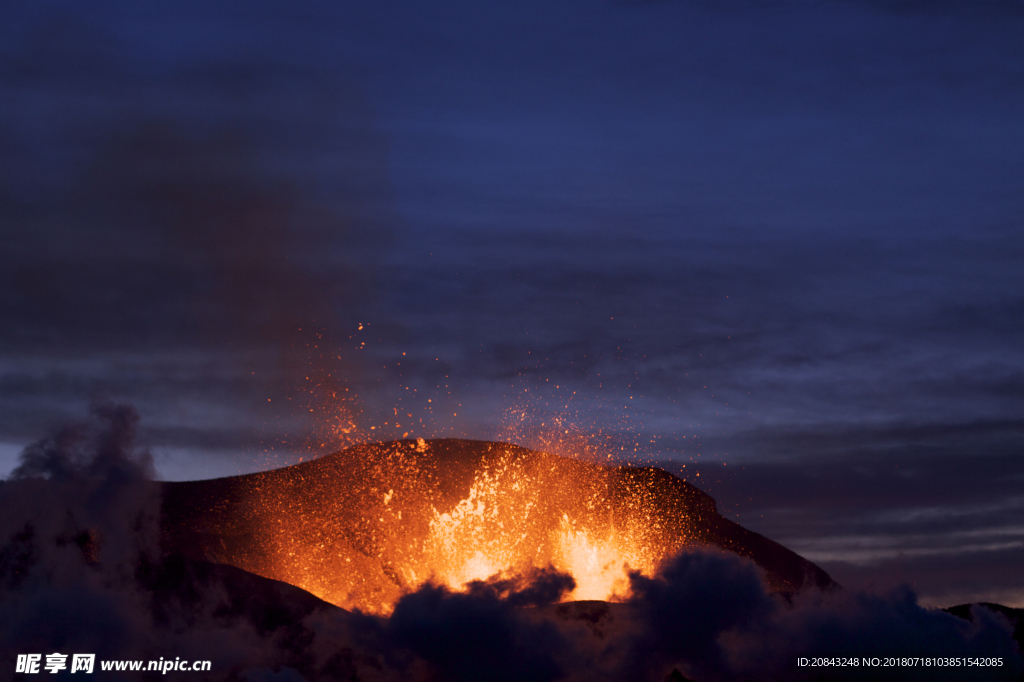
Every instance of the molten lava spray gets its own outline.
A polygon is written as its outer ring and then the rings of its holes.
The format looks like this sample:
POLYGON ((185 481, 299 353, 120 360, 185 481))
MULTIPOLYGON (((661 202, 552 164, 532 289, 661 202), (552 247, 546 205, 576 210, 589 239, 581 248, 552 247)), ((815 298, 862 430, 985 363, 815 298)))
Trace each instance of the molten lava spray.
POLYGON ((411 585, 427 577, 436 578, 455 590, 474 580, 484 580, 497 574, 524 573, 533 568, 553 567, 574 577, 577 585, 571 596, 575 599, 610 599, 626 591, 628 570, 651 571, 656 559, 653 552, 635 541, 642 528, 635 518, 614 518, 607 508, 604 492, 588 476, 592 471, 584 469, 575 471, 576 481, 551 481, 562 473, 555 468, 530 472, 522 461, 506 453, 495 465, 478 471, 467 496, 443 514, 434 508, 421 565, 426 574, 411 572, 408 576, 411 585), (572 494, 573 483, 588 495, 582 508, 551 497, 552 489, 563 495, 572 494), (557 510, 576 506, 575 517, 564 511, 558 518, 557 510))
MULTIPOLYGON (((511 576, 549 567, 571 574, 577 584, 569 598, 609 600, 626 595, 630 570, 650 574, 662 559, 689 544, 689 507, 666 508, 651 491, 656 476, 675 478, 656 470, 600 466, 501 443, 407 440, 358 446, 327 457, 284 469, 192 486, 188 506, 205 505, 204 511, 170 530, 169 546, 189 546, 187 552, 296 585, 338 606, 375 613, 388 613, 401 595, 431 581, 459 590, 471 581, 511 576)), ((171 498, 168 514, 180 514, 171 498)))

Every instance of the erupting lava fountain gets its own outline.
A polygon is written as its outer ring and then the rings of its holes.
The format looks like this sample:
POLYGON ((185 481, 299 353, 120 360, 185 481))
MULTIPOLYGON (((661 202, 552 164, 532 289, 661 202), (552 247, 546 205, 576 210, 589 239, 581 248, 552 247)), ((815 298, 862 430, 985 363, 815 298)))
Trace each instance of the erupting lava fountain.
POLYGON ((163 483, 162 548, 193 558, 227 564, 298 586, 340 607, 387 614, 401 594, 431 580, 459 589, 469 581, 549 567, 571 573, 576 582, 572 600, 609 600, 627 593, 629 571, 651 574, 662 560, 690 547, 717 547, 750 558, 763 569, 771 589, 792 592, 808 587, 826 589, 836 585, 823 570, 780 545, 718 515, 713 498, 660 468, 596 465, 507 444, 453 439, 427 440, 418 439, 360 445, 312 461, 272 471, 208 481, 163 483))

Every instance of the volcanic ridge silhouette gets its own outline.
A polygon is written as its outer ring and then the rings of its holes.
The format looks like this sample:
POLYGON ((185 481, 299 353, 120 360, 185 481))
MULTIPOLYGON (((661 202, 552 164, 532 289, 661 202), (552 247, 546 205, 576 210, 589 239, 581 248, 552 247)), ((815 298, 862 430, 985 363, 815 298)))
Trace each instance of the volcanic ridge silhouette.
POLYGON ((162 548, 193 559, 233 565, 269 578, 295 584, 345 608, 392 602, 411 586, 401 572, 437 510, 449 509, 468 497, 481 472, 498 472, 513 466, 527 478, 542 481, 543 492, 533 500, 532 522, 550 527, 565 518, 619 520, 642 515, 644 540, 665 558, 688 548, 718 548, 750 559, 760 567, 771 591, 793 593, 809 587, 826 590, 838 587, 824 570, 775 542, 720 516, 712 497, 661 468, 598 465, 504 443, 454 439, 392 441, 359 445, 315 460, 275 470, 214 480, 162 483, 162 548))

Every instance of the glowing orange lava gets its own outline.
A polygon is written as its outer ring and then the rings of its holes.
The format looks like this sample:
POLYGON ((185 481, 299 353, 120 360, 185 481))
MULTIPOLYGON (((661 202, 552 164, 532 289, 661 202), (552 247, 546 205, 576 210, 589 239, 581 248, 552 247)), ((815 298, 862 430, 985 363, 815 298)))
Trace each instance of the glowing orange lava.
POLYGON ((468 496, 444 513, 434 510, 419 570, 410 569, 407 577, 413 586, 430 577, 458 590, 472 580, 484 580, 497 574, 524 573, 533 568, 554 567, 573 576, 577 584, 572 599, 611 599, 626 592, 629 570, 651 571, 657 558, 649 547, 642 547, 631 541, 632 533, 622 527, 617 528, 610 516, 595 513, 597 500, 592 500, 585 518, 574 518, 565 512, 552 524, 550 487, 546 476, 531 475, 522 463, 506 457, 499 461, 494 470, 487 468, 477 473, 468 496))
POLYGON ((627 592, 629 570, 650 574, 663 558, 691 544, 695 517, 702 509, 685 483, 658 469, 604 466, 524 449, 513 444, 453 440, 411 440, 361 445, 330 456, 286 468, 222 480, 188 484, 188 497, 167 505, 181 539, 169 535, 165 541, 195 555, 296 585, 340 607, 387 614, 402 595, 432 580, 458 591, 470 581, 512 576, 550 567, 572 574, 577 584, 569 599, 612 599, 627 592))
POLYGON ((569 600, 611 599, 626 595, 631 570, 651 575, 664 559, 692 547, 713 547, 751 558, 764 570, 769 589, 793 592, 812 586, 827 590, 835 585, 824 571, 783 547, 720 516, 711 497, 661 468, 604 465, 526 449, 509 443, 440 439, 361 444, 328 456, 281 469, 222 479, 162 484, 161 548, 196 559, 233 565, 259 575, 293 584, 343 608, 386 614, 403 595, 430 581, 460 590, 468 581, 525 576, 550 567, 571 574, 577 584, 569 600))

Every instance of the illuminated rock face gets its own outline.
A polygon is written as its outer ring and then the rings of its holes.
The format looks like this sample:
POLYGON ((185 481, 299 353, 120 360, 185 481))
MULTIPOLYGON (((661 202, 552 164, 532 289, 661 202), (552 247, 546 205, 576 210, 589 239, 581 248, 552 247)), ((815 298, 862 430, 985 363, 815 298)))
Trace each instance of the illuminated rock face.
POLYGON ((339 606, 386 614, 401 594, 431 579, 457 589, 468 581, 551 566, 573 575, 577 585, 570 598, 607 600, 628 592, 628 571, 653 572, 662 559, 694 546, 715 546, 751 558, 762 567, 773 590, 795 591, 808 586, 827 588, 834 584, 822 570, 781 546, 718 515, 711 497, 662 469, 600 466, 500 443, 445 439, 398 441, 357 446, 323 458, 273 471, 208 481, 163 484, 162 530, 164 550, 231 565, 295 585, 339 606))

